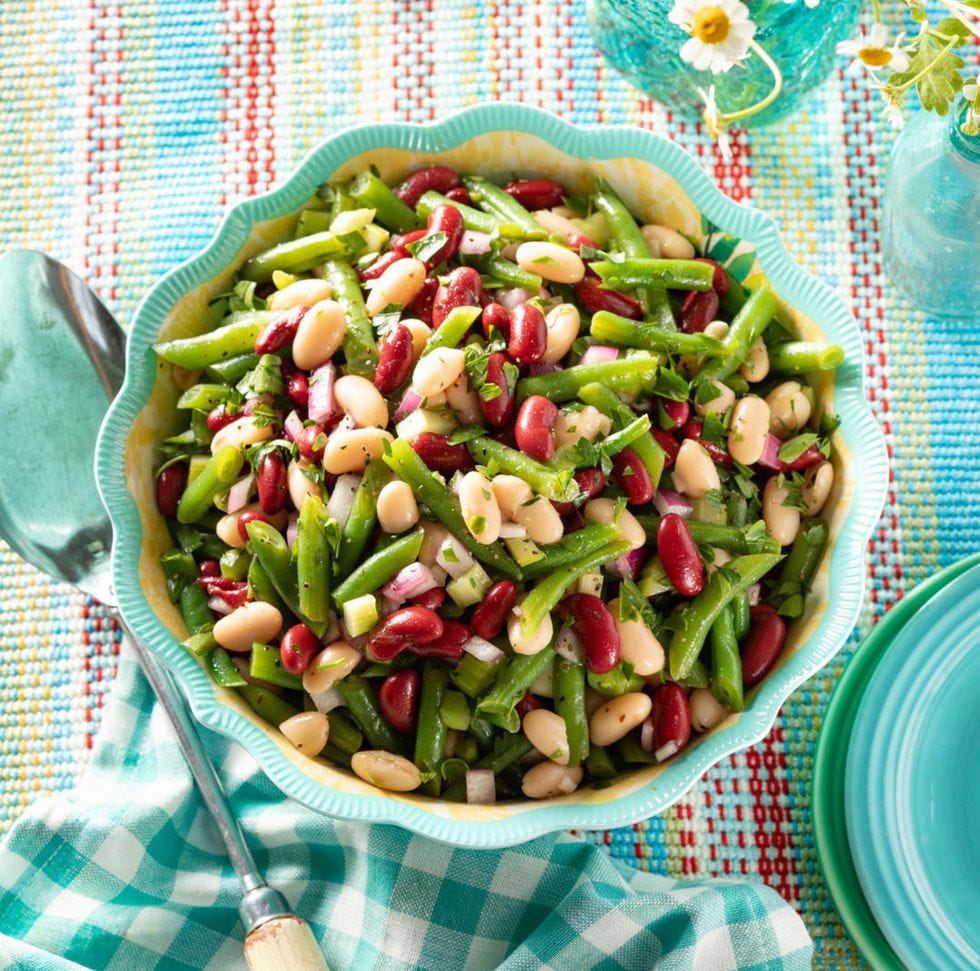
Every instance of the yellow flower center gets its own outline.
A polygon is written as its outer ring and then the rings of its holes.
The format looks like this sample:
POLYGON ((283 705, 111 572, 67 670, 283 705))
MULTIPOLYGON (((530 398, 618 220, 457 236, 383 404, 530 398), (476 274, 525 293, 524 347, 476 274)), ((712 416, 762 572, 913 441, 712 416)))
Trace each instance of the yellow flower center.
POLYGON ((858 57, 867 65, 874 68, 886 66, 892 60, 892 52, 884 48, 876 47, 864 47, 859 50, 858 57))
POLYGON ((723 8, 716 6, 709 6, 701 9, 697 14, 692 26, 692 35, 706 44, 713 45, 722 43, 728 35, 731 25, 729 17, 723 8))

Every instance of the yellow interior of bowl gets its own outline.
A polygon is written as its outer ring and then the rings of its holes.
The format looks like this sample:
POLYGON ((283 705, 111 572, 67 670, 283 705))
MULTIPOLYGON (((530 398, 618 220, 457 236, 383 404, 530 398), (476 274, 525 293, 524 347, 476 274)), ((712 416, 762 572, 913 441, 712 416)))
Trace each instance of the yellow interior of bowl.
MULTIPOLYGON (((396 182, 410 171, 425 164, 443 163, 462 171, 504 176, 517 172, 559 180, 575 191, 587 191, 597 175, 611 183, 633 212, 647 221, 668 225, 693 238, 701 239, 700 214, 672 177, 650 163, 634 158, 586 161, 567 156, 535 136, 517 132, 489 132, 443 153, 423 154, 397 149, 375 149, 351 159, 334 173, 323 172, 323 181, 352 176, 373 163, 387 183, 396 182)), ((130 429, 125 456, 126 480, 139 508, 143 537, 139 566, 140 583, 153 610, 179 641, 187 635, 178 610, 169 600, 158 557, 172 545, 163 520, 156 511, 153 472, 157 463, 156 444, 174 430, 174 406, 187 377, 161 363, 152 393, 130 429)), ((316 782, 337 790, 405 801, 434 814, 475 821, 512 816, 534 806, 529 802, 503 802, 489 806, 446 803, 422 795, 383 793, 343 769, 300 755, 280 733, 259 718, 235 691, 214 686, 217 699, 268 732, 288 760, 316 782)), ((229 289, 234 266, 180 298, 162 325, 161 341, 199 333, 209 299, 229 289)), ((856 492, 847 448, 840 434, 833 435, 835 483, 825 514, 833 547, 856 492)), ((777 668, 793 656, 816 630, 827 607, 829 594, 829 549, 814 579, 806 616, 792 625, 777 668)), ((666 766, 648 766, 636 769, 603 789, 585 788, 553 802, 581 804, 605 804, 650 785, 666 766)), ((255 225, 235 264, 279 241, 292 227, 295 213, 255 225)), ((801 339, 820 340, 824 336, 815 322, 785 304, 780 316, 801 339)), ((832 375, 822 375, 814 381, 819 411, 834 414, 832 375)), ((742 717, 735 713, 713 731, 723 731, 742 717)), ((680 759, 709 735, 693 737, 680 759)), ((756 266, 748 282, 760 272, 756 266)))

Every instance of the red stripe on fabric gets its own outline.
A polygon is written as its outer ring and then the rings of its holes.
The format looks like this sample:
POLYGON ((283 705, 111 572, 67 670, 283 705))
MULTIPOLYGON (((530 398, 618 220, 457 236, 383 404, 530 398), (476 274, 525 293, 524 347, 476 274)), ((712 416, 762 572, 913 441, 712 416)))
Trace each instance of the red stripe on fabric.
POLYGON ((416 0, 399 0, 392 13, 392 61, 396 111, 408 120, 429 122, 435 118, 435 102, 434 81, 435 59, 433 13, 433 0, 421 3, 416 0))

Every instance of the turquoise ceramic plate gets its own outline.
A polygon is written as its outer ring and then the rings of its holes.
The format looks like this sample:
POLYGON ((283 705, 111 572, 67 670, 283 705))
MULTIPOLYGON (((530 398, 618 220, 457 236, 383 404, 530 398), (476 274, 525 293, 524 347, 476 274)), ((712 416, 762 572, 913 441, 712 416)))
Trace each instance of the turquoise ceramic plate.
POLYGON ((980 968, 980 893, 977 888, 980 859, 977 812, 980 801, 980 597, 980 567, 973 567, 939 592, 901 629, 875 672, 855 719, 847 764, 845 795, 848 835, 857 873, 875 919, 894 951, 906 966, 920 971, 980 968))
POLYGON ((581 129, 541 111, 508 103, 471 108, 435 125, 378 124, 343 131, 320 144, 282 187, 234 206, 205 250, 161 279, 140 305, 130 331, 126 382, 103 425, 96 462, 100 489, 115 528, 114 585, 126 620, 177 676, 200 722, 241 742, 287 795, 334 816, 394 823, 454 844, 477 846, 507 845, 557 829, 614 827, 658 813, 678 799, 712 764, 766 735, 787 695, 835 655, 855 624, 865 588, 865 544, 879 516, 887 483, 887 460, 882 436, 863 395, 862 339, 847 306, 827 287, 801 269, 788 254, 770 217, 725 198, 695 161, 676 145, 651 133, 631 128, 581 129), (821 407, 839 413, 844 423, 834 437, 836 486, 828 507, 831 543, 815 580, 811 614, 792 626, 780 663, 749 697, 746 710, 696 741, 669 763, 632 772, 602 790, 586 789, 547 803, 511 802, 488 807, 444 804, 421 795, 387 795, 320 761, 305 760, 229 693, 215 688, 198 665, 179 645, 180 621, 166 597, 156 558, 168 542, 151 498, 155 443, 167 432, 178 390, 173 375, 156 363, 150 346, 156 339, 198 333, 207 299, 226 289, 231 269, 290 229, 290 220, 325 179, 374 163, 391 180, 433 160, 507 177, 513 170, 561 178, 574 188, 586 186, 597 174, 612 181, 643 218, 666 223, 692 235, 743 278, 765 273, 785 303, 784 319, 801 337, 824 337, 843 346, 847 358, 833 381, 826 376, 814 386, 821 407))

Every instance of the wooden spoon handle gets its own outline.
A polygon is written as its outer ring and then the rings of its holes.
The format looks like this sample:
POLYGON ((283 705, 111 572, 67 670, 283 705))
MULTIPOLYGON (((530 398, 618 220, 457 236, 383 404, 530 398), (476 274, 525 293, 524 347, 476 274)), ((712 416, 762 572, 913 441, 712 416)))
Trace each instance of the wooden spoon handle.
POLYGON ((245 943, 245 957, 251 971, 330 971, 308 923, 298 917, 289 915, 270 919, 257 926, 247 937, 245 943))

